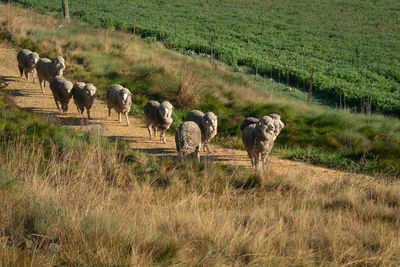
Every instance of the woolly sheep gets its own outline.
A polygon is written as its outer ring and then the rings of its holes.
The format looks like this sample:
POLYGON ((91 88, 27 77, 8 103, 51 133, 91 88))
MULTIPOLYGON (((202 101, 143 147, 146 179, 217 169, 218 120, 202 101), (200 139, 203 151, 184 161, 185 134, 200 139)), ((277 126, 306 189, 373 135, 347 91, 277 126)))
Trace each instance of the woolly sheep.
POLYGON ((157 135, 157 130, 160 130, 160 140, 166 145, 165 133, 169 128, 173 121, 172 117, 172 113, 174 108, 169 101, 164 101, 160 104, 159 102, 153 100, 146 103, 143 109, 144 110, 145 118, 150 138, 151 139, 153 138, 152 131, 154 131, 154 135, 157 135))
POLYGON ((242 133, 242 139, 247 152, 250 158, 252 167, 256 169, 258 168, 260 160, 260 154, 263 166, 264 171, 265 170, 267 162, 268 157, 273 145, 275 136, 274 131, 275 129, 274 124, 274 120, 268 116, 264 116, 255 124, 250 125, 245 128, 242 133))
MULTIPOLYGON (((274 120, 274 124, 275 130, 274 129, 275 137, 274 141, 284 127, 285 126, 283 122, 281 120, 281 116, 277 114, 273 113, 268 115, 270 117, 274 120)), ((247 117, 247 118, 243 120, 240 126, 240 129, 243 133, 244 128, 245 128, 249 125, 257 123, 259 121, 257 118, 251 117, 247 117)))
POLYGON ((52 79, 57 76, 61 77, 63 76, 63 72, 65 68, 65 61, 63 57, 59 56, 51 60, 47 58, 40 58, 37 63, 36 66, 37 73, 40 85, 42 92, 44 92, 46 85, 46 81, 49 81, 48 82, 52 79), (43 84, 42 86, 42 82, 43 80, 43 84))
POLYGON ((244 129, 248 126, 252 124, 256 124, 259 120, 259 119, 252 117, 248 117, 244 119, 241 124, 240 127, 241 132, 243 132, 244 129))
POLYGON ((21 78, 24 72, 27 80, 28 80, 28 73, 32 73, 33 80, 34 84, 36 81, 34 69, 39 59, 39 55, 35 52, 33 52, 27 49, 21 49, 17 54, 18 67, 20 72, 21 78))
POLYGON ((121 124, 121 113, 125 114, 127 124, 129 127, 129 123, 128 114, 131 108, 132 103, 131 98, 131 92, 126 88, 118 84, 113 84, 108 87, 106 95, 107 100, 107 104, 109 113, 109 118, 111 115, 111 109, 114 109, 118 114, 118 120, 121 124))
POLYGON ((210 140, 216 136, 217 132, 217 116, 212 112, 208 112, 205 114, 202 112, 198 110, 191 110, 186 116, 184 121, 192 121, 196 123, 199 127, 201 131, 202 135, 202 141, 204 144, 204 151, 207 151, 209 154, 211 151, 209 147, 209 140, 210 140))
POLYGON ((50 80, 50 88, 52 92, 56 105, 59 111, 61 112, 60 106, 61 104, 62 111, 67 114, 68 109, 68 105, 69 101, 72 96, 73 88, 73 83, 59 76, 56 76, 56 77, 50 80))
POLYGON ((191 156, 195 158, 200 163, 200 158, 199 151, 201 146, 202 138, 201 131, 199 127, 195 122, 191 121, 186 121, 181 124, 178 130, 175 135, 176 149, 177 149, 179 158, 182 158, 191 156))
POLYGON ((89 83, 86 84, 82 82, 76 82, 73 87, 73 94, 74 102, 79 112, 80 112, 82 115, 86 107, 88 119, 91 119, 90 114, 90 109, 94 101, 96 91, 96 87, 93 84, 89 83))

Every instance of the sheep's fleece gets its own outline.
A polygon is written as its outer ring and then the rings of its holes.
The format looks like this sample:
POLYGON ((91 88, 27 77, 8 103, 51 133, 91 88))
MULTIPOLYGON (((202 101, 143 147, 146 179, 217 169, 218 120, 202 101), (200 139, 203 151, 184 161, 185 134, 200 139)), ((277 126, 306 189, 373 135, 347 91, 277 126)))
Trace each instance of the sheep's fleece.
POLYGON ((251 124, 244 129, 242 133, 242 140, 249 156, 251 160, 252 167, 257 169, 259 164, 260 158, 260 154, 263 165, 264 170, 266 167, 268 157, 273 145, 275 136, 274 131, 275 129, 274 124, 274 120, 268 116, 264 116, 255 124, 251 124))
POLYGON ((80 112, 82 115, 86 107, 88 117, 90 120, 90 110, 95 98, 96 88, 93 84, 89 83, 80 82, 76 82, 73 87, 73 92, 74 102, 79 112, 80 112))
POLYGON ((111 115, 111 109, 114 109, 118 114, 118 121, 121 122, 121 113, 124 113, 126 118, 127 124, 128 126, 129 124, 128 114, 131 108, 132 103, 131 98, 131 92, 126 88, 118 84, 113 84, 108 87, 106 95, 109 114, 110 117, 111 115))
POLYGON ((28 73, 32 73, 34 83, 36 82, 34 70, 39 59, 39 55, 35 52, 33 52, 27 49, 23 49, 18 52, 17 56, 18 66, 20 72, 21 78, 23 74, 25 71, 25 76, 27 81, 28 79, 28 73))
POLYGON ((201 145, 201 130, 195 122, 191 121, 186 121, 181 124, 178 130, 175 135, 176 148, 178 152, 178 155, 180 158, 192 156, 199 162, 200 158, 199 152, 201 145))
POLYGON ((50 87, 57 107, 59 111, 61 111, 60 106, 61 104, 62 111, 67 114, 68 108, 68 104, 72 96, 73 90, 73 83, 61 77, 57 76, 56 77, 50 80, 50 87))

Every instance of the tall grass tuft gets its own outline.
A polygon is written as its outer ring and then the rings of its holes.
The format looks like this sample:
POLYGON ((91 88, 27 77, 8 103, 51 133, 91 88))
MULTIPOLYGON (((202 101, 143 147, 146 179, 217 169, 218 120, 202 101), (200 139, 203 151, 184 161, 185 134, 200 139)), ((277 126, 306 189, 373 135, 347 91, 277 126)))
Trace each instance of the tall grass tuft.
POLYGON ((185 64, 183 72, 181 76, 178 92, 176 99, 176 104, 178 108, 191 109, 194 107, 199 105, 201 90, 198 85, 199 77, 195 73, 189 72, 185 64))

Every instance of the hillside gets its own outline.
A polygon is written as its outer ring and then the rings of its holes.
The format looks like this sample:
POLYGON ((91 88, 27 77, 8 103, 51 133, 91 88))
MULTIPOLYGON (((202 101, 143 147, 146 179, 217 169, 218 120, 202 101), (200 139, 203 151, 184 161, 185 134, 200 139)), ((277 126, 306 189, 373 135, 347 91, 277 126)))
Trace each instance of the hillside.
MULTIPOLYGON (((122 129, 112 120, 102 118, 96 109, 96 124, 82 127, 93 127, 90 132, 76 131, 56 124, 73 125, 83 120, 75 113, 66 116, 56 116, 48 91, 44 96, 37 85, 15 77, 17 71, 12 59, 16 50, 2 45, 0 49, 1 96, 0 101, 0 226, 0 265, 22 266, 89 265, 154 266, 241 266, 266 265, 277 266, 300 265, 314 266, 371 265, 396 266, 400 257, 398 230, 400 226, 400 182, 316 168, 312 166, 273 160, 270 171, 260 176, 239 167, 226 167, 207 162, 196 164, 191 161, 178 161, 169 156, 160 158, 132 150, 124 140, 132 141, 131 137, 120 136, 120 140, 112 143, 98 135, 109 128, 122 129), (25 112, 15 107, 10 98, 20 104, 28 104, 25 112), (30 111, 41 112, 42 116, 37 116, 30 111)), ((143 141, 139 138, 131 147, 138 147, 143 141)), ((139 119, 132 122, 138 127, 139 119)))
MULTIPOLYGON (((101 29, 75 21, 68 24, 51 16, 44 16, 28 10, 0 4, 0 266, 345 266, 397 266, 400 258, 400 183, 398 179, 400 123, 395 119, 377 115, 367 116, 323 107, 313 100, 307 108, 303 100, 284 99, 272 94, 273 90, 259 87, 244 76, 230 72, 221 65, 214 66, 167 50, 158 44, 141 40, 129 34, 101 29), (216 111, 219 117, 219 137, 212 146, 215 150, 214 158, 203 157, 201 163, 176 159, 171 135, 167 136, 168 145, 149 140, 141 118, 141 106, 149 99, 170 99, 177 107, 174 112, 175 123, 169 133, 173 133, 187 110, 193 107, 216 111), (49 57, 61 54, 67 59, 65 78, 93 82, 99 89, 92 115, 95 119, 89 122, 76 112, 72 101, 69 106, 70 114, 57 114, 49 90, 43 95, 38 85, 19 77, 14 54, 22 47, 29 48, 49 57), (347 172, 272 157, 268 171, 259 175, 246 168, 249 161, 241 149, 237 126, 243 116, 265 114, 272 111, 283 115, 287 127, 278 138, 274 155, 299 157, 303 161, 342 168, 347 172), (125 84, 133 91, 134 103, 129 127, 117 124, 115 112, 108 118, 102 100, 106 86, 115 82, 125 84), (179 98, 195 100, 189 107, 178 107, 179 98), (379 173, 379 175, 364 175, 359 172, 379 173)), ((281 89, 280 85, 269 83, 275 89, 281 89)))
MULTIPOLYGON (((0 264, 18 266, 95 265, 172 266, 216 266, 227 265, 242 266, 265 265, 281 266, 296 265, 373 265, 396 266, 400 257, 398 230, 400 226, 400 182, 319 168, 303 164, 273 159, 269 171, 261 176, 245 170, 238 165, 227 167, 204 161, 201 165, 190 161, 178 161, 169 156, 157 157, 132 150, 130 146, 134 148, 151 146, 139 119, 132 120, 134 128, 132 136, 118 136, 119 141, 110 142, 98 134, 110 134, 112 130, 124 135, 133 127, 116 126, 115 120, 104 119, 104 106, 98 102, 93 113, 95 124, 86 125, 79 115, 74 112, 66 116, 54 114, 55 108, 49 93, 43 95, 37 85, 16 77, 15 50, 1 45, 0 80, 0 199, 0 264), (13 105, 13 101, 30 111, 21 111, 13 105), (89 128, 89 131, 77 131, 57 124, 80 129, 89 128), (39 112, 42 116, 37 116, 31 111, 39 112)), ((169 152, 161 142, 151 142, 165 153, 169 152)))
MULTIPOLYGON (((311 71, 315 65, 315 72, 313 85, 315 96, 325 100, 331 106, 340 105, 341 87, 345 96, 345 103, 354 110, 364 110, 372 89, 372 110, 382 113, 400 116, 400 58, 400 29, 398 19, 400 15, 400 2, 395 0, 380 1, 328 0, 319 1, 307 0, 293 2, 289 0, 269 1, 260 0, 242 1, 215 1, 181 0, 150 1, 144 0, 126 1, 114 0, 110 1, 90 0, 88 1, 71 1, 70 6, 72 16, 102 27, 133 30, 135 16, 136 20, 136 33, 149 40, 159 40, 166 46, 185 53, 211 54, 211 41, 216 30, 216 41, 213 47, 217 58, 233 66, 238 66, 236 70, 249 68, 254 73, 257 64, 259 74, 303 90, 308 88, 311 71)), ((45 14, 56 11, 61 15, 61 3, 50 0, 18 0, 13 2, 39 10, 45 14)))

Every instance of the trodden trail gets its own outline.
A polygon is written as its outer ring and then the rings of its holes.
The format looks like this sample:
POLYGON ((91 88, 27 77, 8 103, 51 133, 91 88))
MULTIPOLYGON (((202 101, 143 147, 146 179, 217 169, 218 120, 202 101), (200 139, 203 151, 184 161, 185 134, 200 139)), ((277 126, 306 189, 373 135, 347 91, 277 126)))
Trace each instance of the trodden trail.
MULTIPOLYGON (((135 116, 129 116, 130 126, 126 126, 125 118, 122 115, 122 124, 118 123, 117 119, 117 115, 113 109, 110 119, 108 116, 108 110, 106 104, 100 100, 96 99, 91 110, 91 115, 94 119, 87 123, 86 111, 82 116, 78 113, 72 98, 69 105, 69 111, 67 115, 60 114, 57 109, 48 84, 44 95, 40 88, 38 81, 33 84, 31 74, 27 82, 24 76, 20 78, 16 57, 17 50, 9 45, 0 41, 0 76, 8 83, 7 93, 15 104, 23 110, 31 111, 42 114, 46 117, 51 118, 64 125, 78 130, 89 131, 97 131, 102 135, 112 139, 119 138, 128 141, 132 149, 141 151, 161 157, 168 156, 177 156, 173 134, 168 130, 166 136, 167 144, 163 144, 158 135, 152 140, 149 139, 147 127, 142 119, 135 116)), ((301 162, 286 160, 273 156, 269 160, 269 169, 277 175, 302 176, 310 176, 319 179, 353 177, 353 176, 364 177, 365 175, 346 172, 316 166, 301 162)), ((216 145, 211 145, 212 155, 208 157, 202 152, 202 160, 206 159, 229 165, 250 167, 250 161, 245 151, 220 147, 216 145)))

